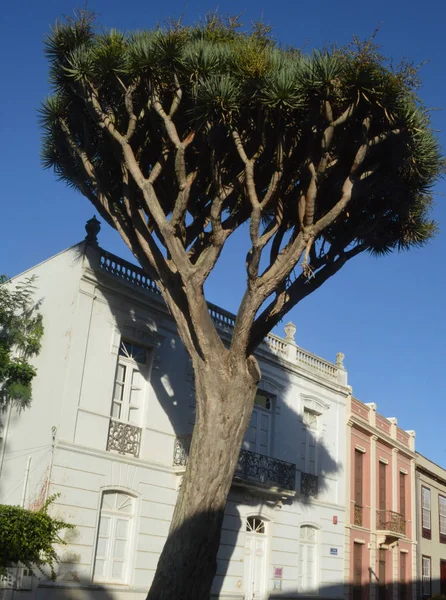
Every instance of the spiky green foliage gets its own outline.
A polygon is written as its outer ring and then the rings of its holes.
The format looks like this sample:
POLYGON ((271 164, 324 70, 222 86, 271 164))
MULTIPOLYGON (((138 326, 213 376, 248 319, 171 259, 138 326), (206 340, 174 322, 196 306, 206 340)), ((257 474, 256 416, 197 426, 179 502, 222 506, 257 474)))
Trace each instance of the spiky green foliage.
MULTIPOLYGON (((265 286, 261 303, 286 287, 287 293, 259 318, 257 341, 290 307, 355 254, 365 251, 378 255, 425 244, 437 231, 431 217, 432 187, 443 172, 443 159, 426 110, 417 97, 418 72, 410 63, 393 70, 372 40, 342 48, 326 49, 307 55, 294 48, 281 48, 267 28, 256 25, 251 32, 242 31, 236 18, 226 23, 214 16, 192 28, 180 25, 127 34, 114 31, 97 33, 88 13, 81 13, 77 20, 57 24, 45 40, 54 94, 43 103, 40 114, 43 131, 42 164, 89 198, 109 224, 118 229, 138 259, 149 257, 140 238, 155 239, 158 246, 168 246, 167 261, 172 253, 159 224, 171 222, 191 265, 200 265, 217 239, 213 234, 222 224, 225 240, 240 223, 250 221, 252 250, 248 257, 248 277, 266 277, 289 251, 289 266, 274 285, 265 286), (253 223, 253 206, 259 201, 263 230, 253 223), (295 282, 291 276, 293 267, 301 258, 304 269, 295 282), (298 257, 290 248, 300 235, 305 244, 298 257), (130 149, 139 173, 131 168, 126 150, 130 149), (261 243, 263 273, 258 268, 259 239, 261 243), (155 200, 162 212, 155 215, 151 202, 155 200), (253 170, 251 196, 248 187, 251 166, 253 170), (303 289, 309 277, 313 287, 303 289)), ((149 258, 158 280, 163 278, 157 261, 149 258)))
POLYGON ((29 278, 13 287, 5 277, 0 277, 0 406, 12 401, 16 406, 23 408, 27 407, 31 401, 32 387, 32 381, 36 373, 35 367, 28 361, 39 353, 43 334, 42 316, 38 311, 38 305, 33 298, 35 290, 34 282, 36 278, 29 278))
POLYGON ((40 510, 36 511, 27 510, 18 506, 0 505, 0 574, 4 573, 7 567, 13 566, 21 563, 31 569, 36 567, 41 570, 45 567, 49 567, 52 579, 56 579, 55 566, 58 561, 58 557, 54 545, 65 543, 60 536, 60 531, 64 529, 72 529, 73 525, 67 523, 60 519, 52 518, 47 511, 58 495, 53 495, 48 499, 40 510))

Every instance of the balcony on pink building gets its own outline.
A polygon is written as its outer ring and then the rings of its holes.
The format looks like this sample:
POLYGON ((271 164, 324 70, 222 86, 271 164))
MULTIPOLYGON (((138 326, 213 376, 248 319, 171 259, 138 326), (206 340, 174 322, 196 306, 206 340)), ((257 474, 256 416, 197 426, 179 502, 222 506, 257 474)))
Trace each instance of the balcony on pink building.
POLYGON ((405 536, 406 530, 406 522, 404 516, 401 514, 391 510, 377 510, 376 529, 380 532, 384 532, 387 537, 393 537, 397 538, 405 536))

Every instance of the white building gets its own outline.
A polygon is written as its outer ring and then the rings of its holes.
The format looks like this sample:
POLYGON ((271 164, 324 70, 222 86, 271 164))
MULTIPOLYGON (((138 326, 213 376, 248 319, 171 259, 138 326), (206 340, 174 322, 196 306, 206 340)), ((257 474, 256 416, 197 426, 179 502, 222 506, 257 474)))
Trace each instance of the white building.
MULTIPOLYGON (((194 421, 194 388, 191 364, 165 306, 154 285, 140 269, 92 244, 82 243, 51 258, 15 279, 35 274, 45 329, 43 348, 35 362, 38 369, 31 408, 19 414, 14 410, 2 417, 0 502, 38 508, 49 494, 59 494, 51 511, 76 526, 65 534, 67 544, 59 549, 61 558, 56 582, 46 581, 40 573, 4 584, 3 597, 11 597, 7 586, 32 587, 34 592, 15 590, 14 598, 46 598, 143 600, 150 585, 168 530, 187 456, 187 448, 194 421)), ((295 327, 288 326, 286 340, 271 334, 257 354, 263 375, 255 408, 226 510, 214 588, 215 597, 242 600, 312 596, 339 598, 343 596, 345 404, 349 391, 341 354, 334 365, 301 349, 293 341, 295 327)), ((215 306, 209 308, 223 335, 229 335, 234 316, 215 306)))

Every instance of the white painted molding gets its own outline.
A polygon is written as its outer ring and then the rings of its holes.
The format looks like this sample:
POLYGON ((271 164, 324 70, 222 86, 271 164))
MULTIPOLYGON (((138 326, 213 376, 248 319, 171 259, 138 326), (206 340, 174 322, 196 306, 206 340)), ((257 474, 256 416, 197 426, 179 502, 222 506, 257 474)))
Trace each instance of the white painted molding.
POLYGON ((330 408, 329 404, 324 402, 315 396, 306 394, 300 394, 302 405, 309 410, 310 410, 319 415, 323 414, 326 411, 330 408))

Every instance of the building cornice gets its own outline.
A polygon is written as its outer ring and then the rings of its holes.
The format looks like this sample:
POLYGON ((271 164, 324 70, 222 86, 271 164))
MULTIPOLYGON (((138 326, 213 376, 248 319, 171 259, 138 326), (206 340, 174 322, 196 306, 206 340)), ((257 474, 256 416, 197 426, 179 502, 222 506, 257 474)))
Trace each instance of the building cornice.
MULTIPOLYGON (((93 267, 87 261, 84 266, 81 280, 98 287, 96 293, 97 300, 108 302, 105 298, 99 298, 97 292, 105 296, 103 288, 115 296, 125 296, 131 304, 136 305, 143 310, 156 314, 164 318, 163 329, 177 335, 177 330, 170 314, 161 296, 153 292, 134 285, 93 267), (147 299, 151 299, 148 307, 147 299)), ((255 351, 256 356, 266 363, 294 374, 300 378, 312 382, 346 398, 351 393, 349 388, 335 381, 331 381, 326 377, 287 360, 272 352, 260 347, 255 351)), ((231 335, 222 328, 217 326, 223 341, 230 341, 231 335)), ((83 294, 87 291, 79 289, 83 294)), ((319 359, 325 363, 324 359, 319 359)))
POLYGON ((399 451, 412 459, 416 459, 416 453, 405 446, 398 440, 378 429, 372 426, 355 415, 351 414, 347 422, 347 425, 354 426, 362 430, 378 440, 382 441, 394 449, 399 451))
POLYGON ((446 478, 444 478, 444 479, 430 470, 421 465, 416 461, 416 471, 432 480, 441 485, 446 487, 446 478))

